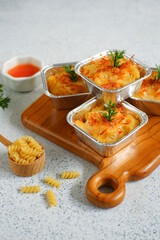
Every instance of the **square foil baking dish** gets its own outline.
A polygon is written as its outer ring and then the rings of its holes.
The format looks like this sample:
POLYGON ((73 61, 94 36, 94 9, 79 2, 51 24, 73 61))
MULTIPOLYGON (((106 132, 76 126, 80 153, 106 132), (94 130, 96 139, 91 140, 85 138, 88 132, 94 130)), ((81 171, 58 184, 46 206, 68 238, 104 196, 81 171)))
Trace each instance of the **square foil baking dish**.
MULTIPOLYGON (((160 116, 160 101, 154 100, 156 101, 152 100, 147 100, 140 98, 138 98, 133 96, 131 97, 127 100, 127 101, 134 105, 136 107, 145 112, 146 114, 151 115, 156 115, 160 116)), ((155 68, 151 68, 151 69, 153 73, 157 73, 157 69, 155 68)))
MULTIPOLYGON (((81 71, 82 66, 86 65, 91 62, 91 61, 96 60, 103 58, 103 56, 107 56, 108 55, 110 51, 115 52, 115 50, 106 50, 82 61, 78 62, 75 66, 75 72, 80 76, 87 82, 90 92, 94 95, 101 94, 103 91, 108 97, 108 99, 112 99, 112 101, 116 102, 120 102, 133 95, 139 89, 141 85, 143 80, 149 76, 150 76, 151 72, 151 70, 148 66, 136 59, 132 56, 132 57, 132 61, 140 66, 141 70, 141 77, 133 82, 121 88, 110 90, 99 86, 91 80, 82 74, 81 71)), ((124 57, 130 60, 131 56, 124 54, 124 57)))
POLYGON ((44 67, 41 72, 41 76, 42 80, 44 93, 51 99, 53 104, 54 108, 59 109, 69 109, 74 108, 81 104, 85 101, 91 98, 91 93, 90 95, 88 87, 86 83, 83 79, 82 79, 86 92, 82 93, 66 95, 57 96, 49 92, 48 86, 47 83, 47 78, 53 73, 56 68, 60 68, 65 66, 69 66, 70 65, 75 66, 76 63, 74 62, 67 62, 69 63, 53 64, 54 65, 44 67))
POLYGON ((140 125, 126 135, 115 143, 109 144, 104 143, 97 140, 87 133, 80 128, 74 123, 74 119, 77 119, 83 116, 85 113, 90 111, 90 109, 97 105, 98 100, 101 99, 101 95, 98 95, 89 100, 80 106, 79 106, 68 113, 67 117, 67 121, 70 125, 74 127, 78 138, 87 145, 102 156, 107 157, 114 155, 116 153, 134 140, 137 133, 148 121, 148 117, 146 114, 125 101, 122 104, 124 107, 138 115, 140 119, 140 125))

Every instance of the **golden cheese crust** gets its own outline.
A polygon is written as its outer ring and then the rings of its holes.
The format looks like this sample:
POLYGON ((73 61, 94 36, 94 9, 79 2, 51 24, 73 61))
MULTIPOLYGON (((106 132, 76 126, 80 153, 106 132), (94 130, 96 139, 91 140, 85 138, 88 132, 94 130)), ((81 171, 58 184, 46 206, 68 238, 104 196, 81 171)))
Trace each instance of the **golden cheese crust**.
POLYGON ((148 100, 160 101, 160 80, 155 82, 154 77, 157 73, 158 72, 152 72, 151 76, 149 77, 145 80, 143 82, 140 89, 137 93, 134 94, 134 97, 143 99, 148 100))
MULTIPOLYGON (((78 78, 77 82, 72 82, 72 81, 69 74, 66 72, 64 67, 59 67, 61 68, 55 68, 53 73, 47 79, 47 83, 49 92, 56 96, 69 95, 81 93, 87 92, 86 88, 85 88, 82 80, 81 77, 78 76, 78 78)), ((73 67, 72 68, 73 70, 73 67)))
POLYGON ((121 88, 139 79, 141 74, 141 70, 139 66, 132 61, 132 59, 130 59, 124 58, 120 60, 120 66, 118 67, 112 67, 111 62, 111 56, 107 55, 97 60, 93 60, 89 63, 86 65, 82 66, 81 70, 81 74, 88 78, 95 83, 103 88, 110 89, 116 89, 121 88))
POLYGON ((139 125, 140 125, 140 120, 141 122, 139 115, 125 108, 124 108, 122 104, 119 104, 116 110, 117 114, 115 115, 111 121, 106 120, 106 118, 102 115, 106 112, 107 114, 107 112, 102 101, 100 101, 97 106, 92 108, 89 112, 85 113, 82 117, 75 119, 74 122, 78 127, 82 129, 97 140, 101 142, 109 144, 114 143, 121 139, 122 138, 134 129, 139 125))

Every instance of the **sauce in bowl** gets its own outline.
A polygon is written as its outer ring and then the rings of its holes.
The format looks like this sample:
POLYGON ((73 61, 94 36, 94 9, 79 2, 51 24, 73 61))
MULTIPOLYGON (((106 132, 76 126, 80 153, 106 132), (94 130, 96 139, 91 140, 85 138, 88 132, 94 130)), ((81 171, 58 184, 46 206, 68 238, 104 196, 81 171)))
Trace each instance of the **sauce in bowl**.
POLYGON ((30 63, 26 64, 21 64, 14 67, 9 70, 8 73, 10 75, 13 77, 19 78, 24 77, 30 77, 37 73, 39 70, 40 72, 40 68, 32 64, 28 64, 30 63))

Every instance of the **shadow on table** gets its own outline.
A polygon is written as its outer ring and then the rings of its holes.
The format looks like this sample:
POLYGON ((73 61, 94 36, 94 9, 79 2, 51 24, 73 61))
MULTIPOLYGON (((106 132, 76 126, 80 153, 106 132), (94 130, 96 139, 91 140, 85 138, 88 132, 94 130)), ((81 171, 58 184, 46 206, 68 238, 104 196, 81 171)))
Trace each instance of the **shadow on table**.
MULTIPOLYGON (((93 207, 91 208, 95 207, 91 204, 89 202, 87 199, 85 191, 85 189, 87 182, 92 175, 97 171, 98 171, 98 168, 96 171, 96 166, 95 169, 91 174, 91 175, 86 174, 85 168, 84 167, 84 171, 81 177, 82 180, 78 181, 77 182, 71 189, 71 192, 70 193, 72 198, 76 200, 79 204, 81 206, 78 206, 84 209, 84 206, 89 207, 93 207)), ((94 169, 94 165, 93 168, 94 169)))

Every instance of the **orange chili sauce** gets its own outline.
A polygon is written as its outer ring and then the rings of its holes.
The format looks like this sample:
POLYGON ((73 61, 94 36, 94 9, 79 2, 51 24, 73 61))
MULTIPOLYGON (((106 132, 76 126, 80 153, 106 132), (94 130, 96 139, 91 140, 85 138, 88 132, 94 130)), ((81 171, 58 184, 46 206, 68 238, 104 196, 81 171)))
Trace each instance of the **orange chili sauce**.
POLYGON ((13 77, 18 77, 16 78, 25 77, 29 77, 33 75, 39 71, 40 71, 40 68, 34 65, 30 64, 21 64, 19 65, 18 65, 12 68, 8 71, 8 74, 12 76, 13 77))

